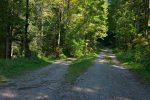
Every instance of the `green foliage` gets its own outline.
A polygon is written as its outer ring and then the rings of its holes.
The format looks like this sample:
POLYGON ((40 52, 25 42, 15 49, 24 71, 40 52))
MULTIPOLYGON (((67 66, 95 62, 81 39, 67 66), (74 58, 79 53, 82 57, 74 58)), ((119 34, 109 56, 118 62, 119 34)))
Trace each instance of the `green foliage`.
POLYGON ((98 37, 102 38, 107 36, 107 29, 108 31, 107 22, 107 17, 108 13, 107 10, 108 6, 107 2, 104 2, 108 0, 98 0, 94 1, 88 0, 83 0, 77 1, 79 0, 74 0, 75 3, 76 1, 76 5, 73 5, 72 9, 69 9, 70 14, 68 14, 72 17, 68 17, 70 18, 66 20, 69 20, 67 29, 66 30, 66 40, 65 44, 66 44, 64 48, 65 48, 67 51, 69 47, 69 49, 71 54, 70 55, 77 57, 84 55, 86 51, 86 48, 94 48, 96 44, 96 42, 95 42, 98 37))
POLYGON ((127 52, 119 51, 118 49, 116 53, 118 58, 118 57, 121 61, 124 61, 124 62, 130 62, 130 63, 134 61, 134 54, 133 54, 133 51, 127 51, 127 52), (119 52, 118 51, 119 51, 119 52), (118 53, 117 52, 118 52, 118 53))
POLYGON ((66 55, 62 54, 60 54, 60 59, 66 59, 68 57, 66 55))
POLYGON ((136 53, 133 51, 124 52, 118 49, 115 49, 114 52, 117 56, 118 60, 119 60, 128 68, 132 71, 136 73, 137 76, 141 78, 144 83, 149 84, 150 84, 150 65, 149 67, 150 63, 150 52, 148 51, 146 51, 146 55, 142 55, 142 57, 139 57, 139 58, 141 62, 137 61, 137 55, 138 57, 137 53, 136 53))
POLYGON ((5 54, 9 53, 9 56, 13 56, 17 57, 24 56, 25 51, 29 49, 24 50, 26 43, 28 48, 32 51, 27 54, 39 56, 40 55, 44 56, 48 56, 54 54, 56 47, 63 48, 63 54, 67 52, 69 56, 71 55, 77 57, 82 56, 86 48, 84 46, 87 42, 90 43, 87 47, 95 48, 95 46, 97 37, 103 38, 103 37, 107 36, 107 32, 108 28, 107 25, 108 5, 107 0, 97 0, 93 1, 89 0, 64 0, 66 1, 58 0, 29 0, 29 6, 26 5, 28 0, 4 0, 0 4, 1 7, 0 12, 0 23, 1 21, 0 30, 0 49, 2 53, 0 53, 0 57, 4 59, 5 54), (27 24, 26 17, 29 12, 29 18, 28 22, 29 26, 27 24), (28 26, 27 36, 25 36, 26 31, 25 30, 25 26, 28 26), (14 46, 18 49, 11 50, 14 46), (6 44, 10 44, 8 49, 6 45, 6 44))
POLYGON ((80 57, 83 56, 85 51, 84 52, 85 46, 84 40, 81 40, 77 41, 73 40, 72 43, 73 41, 72 46, 73 50, 72 51, 72 55, 76 57, 80 57))
POLYGON ((136 39, 137 35, 138 34, 143 33, 145 30, 144 25, 145 27, 145 20, 144 9, 145 3, 141 0, 134 1, 132 0, 112 0, 109 7, 109 32, 114 34, 116 39, 116 46, 122 48, 124 48, 126 51, 128 48, 129 44, 133 44, 133 40, 136 39))
POLYGON ((83 74, 83 73, 87 71, 87 69, 91 66, 92 62, 96 57, 98 55, 91 53, 93 54, 91 54, 84 56, 83 56, 79 58, 75 61, 69 66, 68 73, 67 73, 65 78, 66 82, 71 83, 69 84, 73 84, 79 76, 83 74))
POLYGON ((143 49, 146 51, 143 51, 144 53, 142 57, 141 63, 143 66, 144 67, 149 70, 150 70, 150 49, 143 49))
POLYGON ((112 0, 109 7, 109 32, 113 34, 114 34, 115 39, 115 43, 114 41, 112 41, 112 45, 114 45, 118 48, 120 48, 122 52, 117 53, 119 59, 120 59, 125 62, 128 62, 142 64, 140 65, 144 68, 149 68, 150 61, 150 57, 149 53, 150 47, 149 35, 146 34, 146 32, 149 32, 149 29, 147 25, 148 17, 147 19, 148 13, 147 11, 148 7, 145 1, 144 3, 143 0, 135 0, 137 1, 131 0, 112 0))

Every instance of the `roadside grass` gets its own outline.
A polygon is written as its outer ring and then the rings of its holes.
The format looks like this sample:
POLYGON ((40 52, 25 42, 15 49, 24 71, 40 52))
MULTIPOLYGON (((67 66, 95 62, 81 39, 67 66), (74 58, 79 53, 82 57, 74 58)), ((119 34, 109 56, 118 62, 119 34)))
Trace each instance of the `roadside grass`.
POLYGON ((0 83, 6 82, 10 79, 11 79, 20 75, 22 75, 28 72, 30 72, 43 67, 51 63, 51 62, 47 60, 49 59, 43 58, 45 59, 33 58, 28 59, 26 58, 17 58, 15 59, 11 59, 3 60, 5 59, 0 59, 0 83))
POLYGON ((83 56, 74 61, 69 67, 68 72, 65 76, 65 80, 67 83, 74 84, 74 83, 79 76, 83 74, 83 73, 87 71, 87 69, 91 66, 93 61, 97 56, 97 54, 93 53, 85 56, 83 56))
POLYGON ((124 52, 117 50, 116 52, 114 49, 114 52, 116 55, 119 61, 124 65, 126 66, 124 67, 126 67, 133 72, 141 79, 143 83, 148 84, 150 84, 150 69, 149 69, 145 67, 140 63, 136 63, 133 58, 132 55, 132 53, 128 52, 130 53, 126 52, 124 52))
POLYGON ((108 63, 112 63, 112 58, 108 55, 110 54, 106 54, 105 58, 108 63))

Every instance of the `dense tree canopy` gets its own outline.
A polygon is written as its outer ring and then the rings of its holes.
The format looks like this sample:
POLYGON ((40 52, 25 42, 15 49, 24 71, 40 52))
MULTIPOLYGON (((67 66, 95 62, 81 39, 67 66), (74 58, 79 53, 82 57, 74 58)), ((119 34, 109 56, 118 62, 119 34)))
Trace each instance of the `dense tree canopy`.
POLYGON ((41 56, 47 56, 55 54, 56 51, 59 51, 59 54, 70 56, 78 57, 91 52, 96 49, 97 39, 102 39, 108 35, 108 36, 105 42, 110 42, 112 45, 122 49, 125 51, 129 51, 130 50, 134 52, 134 57, 136 61, 141 61, 143 56, 149 54, 149 29, 148 25, 149 15, 149 0, 109 0, 109 2, 106 0, 2 0, 0 3, 0 39, 0 58, 22 57, 41 56))
POLYGON ((0 5, 1 7, 1 14, 0 18, 2 23, 0 27, 1 39, 2 42, 0 42, 1 51, 0 58, 9 58, 13 56, 26 56, 37 55, 42 55, 47 56, 55 52, 55 50, 58 46, 64 54, 72 56, 80 56, 86 53, 88 48, 95 48, 96 37, 104 38, 103 37, 107 36, 107 14, 108 2, 105 0, 94 0, 96 1, 88 0, 33 0, 3 0, 0 5))
POLYGON ((131 54, 129 55, 131 59, 138 63, 142 63, 147 65, 144 66, 148 66, 150 61, 149 56, 150 58, 150 37, 149 33, 150 33, 148 24, 149 20, 149 13, 150 9, 149 4, 149 0, 112 0, 111 3, 111 5, 109 7, 109 30, 108 34, 112 34, 111 36, 113 35, 115 39, 115 45, 113 41, 113 44, 126 52, 128 52, 131 54))

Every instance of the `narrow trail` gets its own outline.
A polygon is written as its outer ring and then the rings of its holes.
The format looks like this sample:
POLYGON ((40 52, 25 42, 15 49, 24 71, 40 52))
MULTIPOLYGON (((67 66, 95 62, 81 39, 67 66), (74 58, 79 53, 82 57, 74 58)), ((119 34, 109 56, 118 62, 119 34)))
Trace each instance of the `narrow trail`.
POLYGON ((78 79, 74 85, 69 87, 63 95, 63 99, 61 100, 150 100, 150 87, 148 86, 143 85, 135 78, 133 74, 126 69, 121 66, 119 66, 119 62, 116 60, 115 55, 112 54, 110 50, 104 50, 94 62, 93 66, 90 68, 88 70, 85 74, 78 78, 78 79), (106 61, 105 56, 108 56, 112 58, 112 63, 110 64, 106 61))
POLYGON ((59 60, 54 62, 54 64, 48 66, 32 73, 28 74, 27 74, 24 76, 22 76, 13 81, 2 86, 0 86, 0 100, 61 100, 58 95, 58 92, 64 82, 64 76, 67 70, 68 66, 72 61, 71 60, 73 59, 71 59, 66 61, 64 60, 59 60))

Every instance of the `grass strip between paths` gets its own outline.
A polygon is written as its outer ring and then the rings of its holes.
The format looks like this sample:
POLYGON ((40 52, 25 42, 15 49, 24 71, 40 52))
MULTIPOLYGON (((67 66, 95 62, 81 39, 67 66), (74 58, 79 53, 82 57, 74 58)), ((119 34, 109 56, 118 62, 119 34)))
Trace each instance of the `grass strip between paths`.
POLYGON ((93 61, 97 56, 97 54, 93 53, 85 56, 83 56, 79 58, 75 61, 69 66, 68 72, 65 77, 66 82, 71 84, 75 84, 74 83, 79 76, 83 74, 83 73, 87 71, 87 69, 91 66, 93 61))

